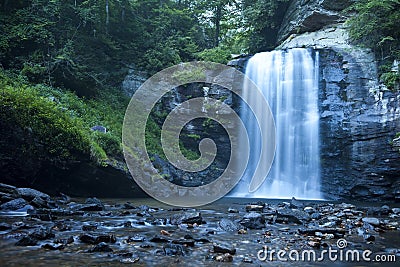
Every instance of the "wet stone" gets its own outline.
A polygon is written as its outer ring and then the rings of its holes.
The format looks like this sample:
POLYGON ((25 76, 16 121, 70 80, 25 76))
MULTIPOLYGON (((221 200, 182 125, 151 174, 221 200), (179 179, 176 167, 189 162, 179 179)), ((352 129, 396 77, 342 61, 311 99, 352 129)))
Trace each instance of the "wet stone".
POLYGON ((25 199, 21 198, 17 198, 17 199, 12 200, 2 204, 1 206, 0 204, 0 209, 2 210, 6 210, 15 211, 20 209, 28 205, 28 203, 25 199))
POLYGON ((239 213, 239 211, 237 209, 233 208, 228 208, 228 213, 239 213))
POLYGON ((232 262, 233 260, 233 256, 231 254, 227 253, 223 254, 225 255, 218 255, 213 257, 214 260, 220 262, 232 262))
POLYGON ((34 239, 40 240, 44 240, 52 238, 56 237, 55 236, 55 234, 50 231, 52 230, 48 229, 40 229, 36 230, 29 235, 31 237, 34 239))
POLYGON ((95 231, 97 228, 97 226, 95 225, 83 225, 82 228, 83 231, 95 231))
POLYGON ((8 230, 12 228, 10 224, 9 226, 9 224, 4 222, 0 222, 0 231, 4 231, 8 230))
POLYGON ((81 242, 91 244, 97 244, 102 242, 107 243, 115 243, 116 241, 116 239, 114 235, 107 235, 95 236, 87 234, 84 234, 79 237, 79 238, 81 242))
POLYGON ((177 244, 188 247, 194 247, 195 243, 195 241, 193 240, 183 239, 179 239, 177 240, 173 240, 172 242, 173 244, 177 244))
POLYGON ((87 252, 91 253, 98 252, 113 252, 112 248, 108 245, 105 243, 100 243, 96 245, 92 248, 87 251, 87 252))
POLYGON ((15 246, 33 246, 37 245, 38 240, 29 236, 25 236, 27 237, 24 237, 17 242, 16 241, 15 246))
POLYGON ((242 260, 242 262, 247 263, 253 263, 253 260, 252 259, 248 257, 244 257, 242 260))
POLYGON ((170 223, 174 225, 187 224, 202 224, 203 222, 203 220, 200 212, 184 212, 186 213, 178 214, 174 214, 170 219, 170 223))
POLYGON ((247 228, 252 229, 261 229, 265 227, 265 219, 261 214, 253 212, 250 213, 245 215, 241 221, 240 222, 241 225, 247 228))
POLYGON ((165 243, 169 242, 169 240, 163 237, 157 236, 157 235, 155 236, 149 240, 150 242, 159 243, 165 243))
POLYGON ((322 218, 320 217, 322 217, 320 213, 316 212, 314 213, 312 213, 310 217, 312 218, 310 219, 318 220, 322 218))
POLYGON ((242 228, 243 228, 240 224, 228 219, 223 218, 219 223, 220 228, 225 231, 230 232, 237 231, 242 228))
POLYGON ((143 242, 145 241, 145 237, 141 235, 137 235, 139 234, 132 236, 128 237, 127 241, 128 243, 137 242, 143 242))
POLYGON ((66 247, 62 244, 53 244, 47 243, 43 245, 42 244, 42 248, 50 250, 61 250, 65 248, 66 247))
POLYGON ((185 254, 183 246, 178 244, 168 244, 164 246, 163 247, 164 255, 169 256, 184 256, 185 254))
POLYGON ((73 236, 68 237, 70 238, 57 239, 53 242, 56 243, 63 244, 65 245, 74 243, 74 239, 73 236))
POLYGON ((235 255, 236 253, 236 249, 234 248, 228 248, 220 245, 214 244, 213 247, 213 252, 216 253, 228 253, 232 255, 235 255))
POLYGON ((249 204, 251 205, 247 205, 246 208, 246 212, 256 211, 257 212, 262 212, 264 208, 264 205, 257 205, 249 204))
POLYGON ((122 259, 119 261, 124 264, 132 264, 136 263, 141 259, 138 257, 132 257, 128 258, 122 259))
POLYGON ((45 200, 50 200, 50 196, 37 190, 29 188, 17 188, 16 191, 17 196, 23 198, 26 200, 30 201, 37 197, 42 199, 45 200))

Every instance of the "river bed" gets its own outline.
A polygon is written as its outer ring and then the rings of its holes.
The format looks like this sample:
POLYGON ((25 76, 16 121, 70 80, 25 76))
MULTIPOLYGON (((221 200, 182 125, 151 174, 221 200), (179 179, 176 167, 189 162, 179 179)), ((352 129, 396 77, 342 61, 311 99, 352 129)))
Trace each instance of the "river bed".
POLYGON ((290 261, 290 265, 301 266, 335 265, 340 266, 377 266, 383 264, 375 261, 377 255, 385 255, 385 266, 396 266, 395 260, 399 261, 400 247, 399 215, 393 212, 396 204, 389 205, 390 211, 380 205, 365 203, 348 204, 313 201, 225 198, 203 207, 187 209, 172 207, 147 197, 146 199, 96 199, 88 201, 84 199, 72 199, 58 203, 58 209, 38 209, 34 212, 0 212, 1 228, 0 235, 0 266, 121 266, 126 265, 145 266, 281 266, 290 261), (347 250, 357 251, 361 258, 359 262, 352 258, 345 259, 347 250), (365 261, 361 256, 364 250, 371 250, 370 262, 365 261), (315 259, 300 258, 305 250, 308 253, 315 252, 315 259), (329 258, 329 249, 337 251, 337 259, 329 258), (347 243, 345 247, 339 248, 339 240, 347 243), (277 255, 279 250, 286 251, 281 253, 281 259, 277 255), (100 208, 96 209, 92 202, 97 203, 100 208))

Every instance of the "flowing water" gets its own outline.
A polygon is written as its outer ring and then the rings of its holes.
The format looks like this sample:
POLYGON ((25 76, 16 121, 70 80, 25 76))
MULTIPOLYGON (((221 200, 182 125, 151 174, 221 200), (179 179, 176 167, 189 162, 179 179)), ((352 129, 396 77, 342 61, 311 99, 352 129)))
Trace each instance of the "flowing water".
MULTIPOLYGON (((246 171, 242 179, 230 195, 236 197, 267 198, 289 198, 294 197, 302 199, 321 199, 320 185, 319 126, 318 95, 318 52, 316 51, 313 59, 312 50, 297 48, 284 51, 265 52, 257 54, 250 59, 246 68, 246 74, 259 88, 268 102, 274 116, 276 128, 276 152, 274 162, 267 178, 257 191, 249 193, 249 184, 258 164, 264 163, 259 161, 260 156, 261 138, 260 129, 250 109, 243 106, 241 116, 245 122, 246 128, 250 137, 250 160, 246 171)), ((258 107, 260 101, 254 98, 252 93, 245 84, 243 94, 247 103, 260 118, 265 111, 258 107)))

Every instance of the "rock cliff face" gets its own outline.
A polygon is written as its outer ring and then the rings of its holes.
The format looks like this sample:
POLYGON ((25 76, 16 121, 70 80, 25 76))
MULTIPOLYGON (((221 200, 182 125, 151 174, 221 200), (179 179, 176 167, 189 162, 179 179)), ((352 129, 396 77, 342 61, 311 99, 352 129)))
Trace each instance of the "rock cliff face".
POLYGON ((320 127, 321 139, 322 189, 326 198, 333 199, 384 200, 382 199, 400 200, 400 153, 391 144, 396 132, 400 132, 400 97, 399 92, 391 92, 378 82, 377 67, 374 55, 371 51, 355 47, 350 43, 344 22, 346 18, 342 10, 351 4, 352 0, 295 0, 291 3, 279 32, 279 44, 278 49, 286 49, 296 47, 311 47, 319 51, 320 71, 319 109, 321 118, 320 127))
POLYGON ((353 0, 292 0, 290 3, 282 24, 278 32, 278 42, 281 42, 287 38, 292 34, 301 34, 307 32, 312 32, 317 31, 328 25, 345 22, 346 17, 340 12, 352 4, 353 0))
POLYGON ((395 199, 400 197, 397 191, 400 166, 400 154, 391 144, 396 132, 400 130, 400 96, 398 92, 392 92, 379 85, 376 80, 375 63, 368 53, 363 54, 358 51, 342 52, 326 49, 320 52, 320 86, 319 97, 321 145, 322 179, 322 189, 326 197, 335 199, 340 198, 364 199, 368 200, 395 199), (352 56, 357 53, 357 57, 352 56))

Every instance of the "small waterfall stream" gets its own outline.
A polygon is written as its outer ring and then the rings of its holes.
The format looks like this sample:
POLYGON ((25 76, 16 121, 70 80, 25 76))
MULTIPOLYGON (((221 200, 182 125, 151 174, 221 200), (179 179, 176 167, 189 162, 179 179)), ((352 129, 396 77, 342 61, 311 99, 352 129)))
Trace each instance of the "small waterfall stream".
MULTIPOLYGON (((232 192, 230 196, 239 197, 266 198, 290 198, 294 197, 302 199, 321 199, 320 185, 319 122, 318 99, 318 74, 319 56, 317 50, 313 59, 311 50, 298 48, 285 51, 264 52, 257 54, 250 59, 246 68, 246 74, 262 91, 269 104, 275 119, 276 131, 276 152, 274 162, 267 178, 261 186, 255 192, 249 193, 249 184, 257 166, 260 156, 261 134, 251 110, 244 105, 242 109, 241 117, 245 122, 246 128, 250 137, 250 159, 245 173, 241 180, 232 192)), ((252 98, 252 92, 244 85, 244 97, 255 112, 265 112, 257 107, 257 99, 252 98)))

